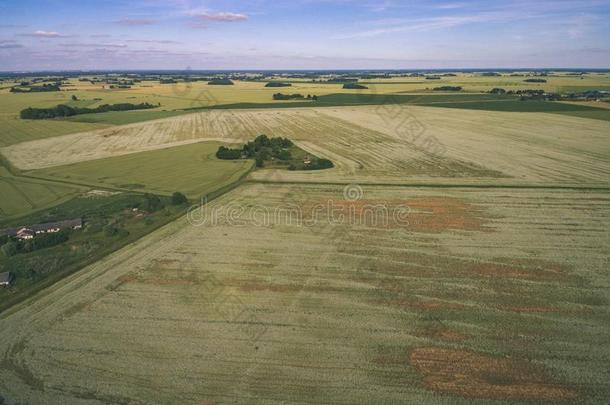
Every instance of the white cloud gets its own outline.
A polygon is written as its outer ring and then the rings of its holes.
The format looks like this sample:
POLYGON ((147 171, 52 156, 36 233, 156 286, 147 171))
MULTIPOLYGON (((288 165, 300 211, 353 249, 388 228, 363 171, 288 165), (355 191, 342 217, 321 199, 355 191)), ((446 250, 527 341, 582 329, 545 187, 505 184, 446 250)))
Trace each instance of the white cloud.
POLYGON ((45 38, 54 38, 65 37, 68 35, 64 35, 57 32, 52 31, 48 31, 38 30, 32 33, 24 34, 22 35, 24 36, 36 37, 45 38))
POLYGON ((246 21, 249 19, 248 15, 239 13, 227 12, 202 12, 198 13, 191 13, 192 16, 200 19, 208 21, 223 22, 237 22, 246 21))

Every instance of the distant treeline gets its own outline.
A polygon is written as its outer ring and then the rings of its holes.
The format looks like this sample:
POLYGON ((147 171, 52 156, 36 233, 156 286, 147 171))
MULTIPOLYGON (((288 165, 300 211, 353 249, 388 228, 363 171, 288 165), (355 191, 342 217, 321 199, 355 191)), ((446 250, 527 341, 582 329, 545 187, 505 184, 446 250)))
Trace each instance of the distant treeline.
POLYGON ((358 82, 359 78, 355 77, 339 77, 335 78, 332 78, 326 81, 329 83, 349 83, 358 82))
POLYGON ((436 91, 461 91, 463 88, 460 86, 440 86, 442 87, 437 87, 432 90, 436 91))
POLYGON ((545 79, 530 78, 532 79, 528 79, 524 80, 525 82, 534 83, 545 83, 548 81, 545 79))
POLYGON ((88 108, 74 107, 66 105, 60 105, 50 108, 28 108, 21 111, 19 116, 23 119, 48 119, 62 117, 67 117, 77 115, 95 113, 101 113, 113 111, 120 111, 139 110, 155 108, 158 106, 149 103, 133 104, 129 103, 111 104, 102 105, 96 108, 88 108))
POLYGON ((282 87, 291 87, 292 85, 291 83, 277 82, 270 82, 266 84, 265 87, 273 88, 282 87))
POLYGON ((348 83, 344 84, 343 89, 368 89, 368 87, 363 85, 358 84, 354 82, 352 83, 348 83))
POLYGON ((10 92, 15 93, 22 93, 45 92, 51 92, 60 91, 61 82, 57 82, 59 83, 54 83, 44 84, 40 86, 32 86, 27 88, 19 87, 12 87, 10 92))
POLYGON ((225 78, 220 78, 216 79, 213 79, 208 82, 208 85, 234 85, 234 83, 231 79, 225 78))
POLYGON ((534 89, 514 90, 510 90, 508 91, 502 88, 494 88, 489 92, 492 94, 496 94, 519 95, 544 95, 546 91, 539 89, 534 89))
POLYGON ((290 100, 304 100, 304 99, 316 101, 318 100, 318 97, 314 95, 315 96, 309 95, 305 96, 302 94, 287 94, 277 93, 273 95, 273 99, 276 100, 283 100, 281 101, 290 100))

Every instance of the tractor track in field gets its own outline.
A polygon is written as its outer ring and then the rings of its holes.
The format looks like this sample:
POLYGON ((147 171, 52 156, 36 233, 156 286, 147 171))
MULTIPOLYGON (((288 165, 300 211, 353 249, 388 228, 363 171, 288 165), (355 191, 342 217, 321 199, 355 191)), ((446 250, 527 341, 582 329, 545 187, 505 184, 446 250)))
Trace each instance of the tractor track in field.
MULTIPOLYGON (((553 185, 549 186, 539 185, 531 185, 508 184, 504 185, 484 184, 467 184, 463 183, 453 184, 441 183, 443 184, 425 183, 395 183, 373 182, 364 182, 358 181, 359 186, 384 187, 414 188, 435 189, 479 189, 492 190, 496 189, 531 190, 551 190, 584 191, 610 192, 610 185, 606 186, 585 185, 581 186, 571 185, 553 185)), ((355 183, 352 181, 302 181, 290 180, 284 181, 257 179, 248 179, 247 183, 270 184, 317 185, 344 186, 355 183)))

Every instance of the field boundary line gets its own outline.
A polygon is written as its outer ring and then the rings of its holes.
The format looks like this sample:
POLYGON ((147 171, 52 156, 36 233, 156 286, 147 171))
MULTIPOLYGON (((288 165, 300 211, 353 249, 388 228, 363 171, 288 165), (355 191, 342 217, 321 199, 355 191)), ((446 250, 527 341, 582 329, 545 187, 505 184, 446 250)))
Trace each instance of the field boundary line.
POLYGON ((603 191, 610 192, 610 185, 606 186, 585 185, 581 186, 571 185, 548 185, 550 186, 532 184, 528 185, 510 184, 501 185, 487 184, 453 184, 441 183, 437 184, 425 183, 400 183, 364 182, 355 180, 337 181, 297 181, 293 180, 289 181, 278 181, 259 179, 248 179, 247 183, 299 185, 320 185, 343 186, 356 183, 362 186, 383 187, 420 188, 428 188, 432 189, 437 188, 441 189, 445 188, 478 189, 506 189, 529 190, 564 190, 587 191, 603 191))

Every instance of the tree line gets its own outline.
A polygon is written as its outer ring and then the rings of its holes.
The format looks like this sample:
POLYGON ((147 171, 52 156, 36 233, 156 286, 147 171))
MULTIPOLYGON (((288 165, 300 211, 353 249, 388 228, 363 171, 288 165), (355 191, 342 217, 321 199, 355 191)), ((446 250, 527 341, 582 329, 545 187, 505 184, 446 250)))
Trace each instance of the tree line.
POLYGON ((67 117, 77 115, 95 113, 101 113, 113 111, 121 111, 138 110, 155 108, 159 105, 155 105, 148 103, 133 104, 131 103, 120 103, 118 104, 105 104, 95 108, 74 107, 62 104, 49 108, 34 108, 30 107, 25 109, 20 112, 20 117, 23 119, 48 119, 62 117, 67 117))
POLYGON ((436 87, 432 89, 435 91, 461 91, 463 88, 460 86, 439 86, 441 87, 436 87))
POLYGON ((10 90, 11 93, 22 93, 45 92, 51 92, 60 91, 61 81, 56 83, 52 83, 44 84, 40 86, 32 86, 27 88, 19 87, 12 87, 10 90))
POLYGON ((304 100, 304 99, 309 100, 316 101, 318 100, 318 96, 314 95, 309 95, 305 96, 302 94, 287 94, 277 93, 273 95, 273 100, 279 101, 280 100, 304 100))

